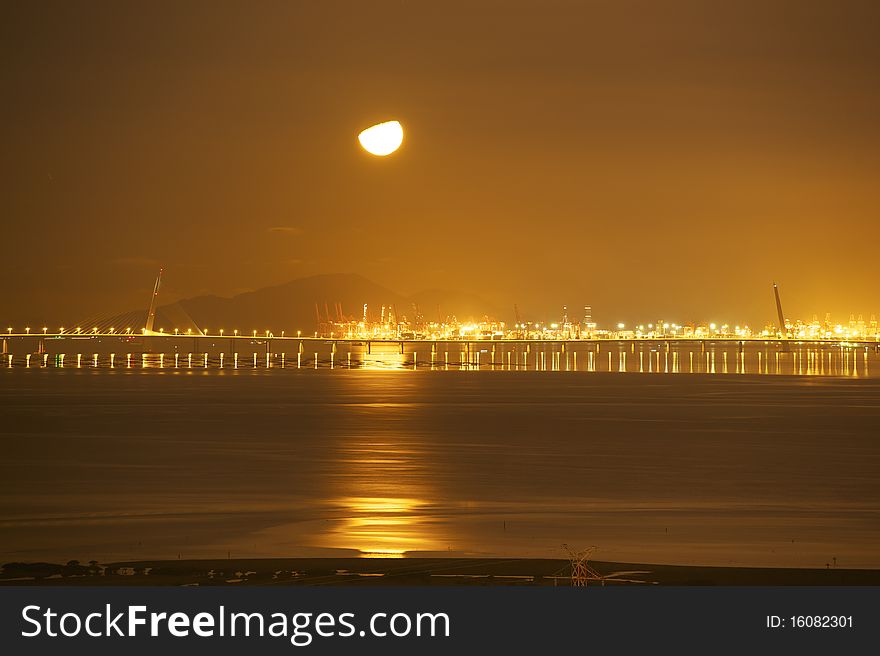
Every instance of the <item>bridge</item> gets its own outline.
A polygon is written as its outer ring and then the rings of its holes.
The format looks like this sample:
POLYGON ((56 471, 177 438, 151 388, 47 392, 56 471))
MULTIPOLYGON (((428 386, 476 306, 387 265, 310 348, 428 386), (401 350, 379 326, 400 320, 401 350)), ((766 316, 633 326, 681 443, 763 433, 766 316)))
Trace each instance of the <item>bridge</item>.
POLYGON ((122 343, 150 344, 158 352, 166 344, 189 340, 195 345, 221 342, 228 345, 230 352, 235 352, 237 344, 251 344, 257 342, 264 344, 326 344, 364 346, 369 350, 373 345, 397 345, 403 353, 406 345, 459 344, 464 348, 490 345, 544 345, 555 344, 563 348, 567 345, 650 343, 664 344, 755 343, 783 343, 845 345, 872 345, 880 343, 880 338, 868 336, 853 338, 829 337, 798 337, 774 335, 748 335, 717 334, 702 336, 687 335, 597 336, 572 338, 552 337, 523 338, 517 337, 367 337, 361 336, 307 335, 268 331, 235 332, 231 334, 221 330, 213 334, 207 331, 197 333, 186 331, 162 332, 99 330, 84 331, 79 330, 48 332, 47 328, 36 331, 29 328, 17 331, 9 327, 1 339, 8 344, 41 344, 35 352, 42 352, 51 340, 77 341, 100 339, 112 339, 122 343))
POLYGON ((535 371, 696 374, 758 374, 871 376, 880 370, 880 342, 854 342, 824 339, 798 340, 758 337, 595 339, 354 339, 252 332, 248 335, 100 333, 51 333, 8 333, 3 338, 2 369, 22 368, 197 369, 267 370, 272 369, 397 369, 535 371))
MULTIPOLYGON (((325 360, 334 366, 339 354, 345 354, 345 362, 375 360, 374 356, 396 356, 417 366, 420 358, 435 365, 442 358, 444 365, 449 365, 451 352, 453 366, 482 366, 484 359, 492 366, 529 367, 533 359, 535 368, 540 369, 569 367, 573 355, 575 370, 579 353, 591 364, 603 350, 609 355, 608 370, 613 364, 612 352, 639 354, 642 365, 647 353, 688 351, 690 360, 696 348, 701 355, 714 350, 726 353, 731 349, 738 353, 763 347, 786 353, 792 348, 880 350, 878 335, 802 337, 791 335, 783 314, 778 286, 773 283, 778 322, 777 332, 754 335, 720 331, 712 324, 713 332, 647 334, 619 331, 598 331, 594 334, 553 331, 523 337, 519 330, 489 335, 425 335, 407 336, 370 333, 366 328, 366 305, 359 335, 352 331, 309 334, 253 330, 249 332, 219 329, 215 333, 197 328, 178 329, 168 332, 154 330, 163 270, 160 270, 154 286, 144 327, 117 330, 114 326, 96 321, 92 329, 61 327, 52 333, 47 325, 39 329, 9 327, 2 337, 2 354, 11 367, 17 355, 29 365, 34 356, 46 366, 51 358, 61 367, 67 355, 75 355, 80 363, 84 355, 96 363, 102 356, 115 363, 116 354, 142 359, 157 356, 163 365, 166 354, 178 364, 183 353, 190 364, 194 357, 206 366, 215 361, 222 367, 231 360, 237 366, 241 357, 248 357, 254 368, 261 362, 268 367, 279 358, 283 367, 290 355, 301 367, 304 356, 316 365, 325 360)), ((624 370, 626 356, 622 354, 618 370, 624 370)), ((518 330, 526 325, 517 323, 518 330)))

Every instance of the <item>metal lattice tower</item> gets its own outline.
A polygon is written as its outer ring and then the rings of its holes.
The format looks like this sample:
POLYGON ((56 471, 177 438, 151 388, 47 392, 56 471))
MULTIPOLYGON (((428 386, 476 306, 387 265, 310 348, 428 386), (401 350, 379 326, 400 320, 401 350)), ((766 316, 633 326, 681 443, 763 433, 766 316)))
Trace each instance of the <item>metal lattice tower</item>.
POLYGON ((589 580, 597 581, 601 581, 604 586, 604 577, 591 567, 588 562, 593 553, 598 547, 592 546, 580 551, 575 551, 567 544, 561 545, 568 552, 571 568, 571 585, 577 587, 583 587, 587 586, 589 580))

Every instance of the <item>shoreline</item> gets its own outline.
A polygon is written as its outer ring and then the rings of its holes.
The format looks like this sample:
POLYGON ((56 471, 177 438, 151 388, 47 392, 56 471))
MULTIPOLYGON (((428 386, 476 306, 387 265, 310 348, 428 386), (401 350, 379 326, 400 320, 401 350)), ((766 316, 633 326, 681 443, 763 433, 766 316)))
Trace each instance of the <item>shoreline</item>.
MULTIPOLYGON (((425 558, 271 558, 267 559, 160 560, 81 564, 72 560, 66 565, 47 563, 6 563, 0 571, 0 586, 215 586, 219 585, 256 586, 278 585, 457 586, 461 585, 492 586, 571 586, 569 561, 561 559, 425 558)), ((590 566, 599 575, 587 581, 587 586, 616 585, 711 586, 880 586, 880 569, 716 567, 590 561, 590 566)))

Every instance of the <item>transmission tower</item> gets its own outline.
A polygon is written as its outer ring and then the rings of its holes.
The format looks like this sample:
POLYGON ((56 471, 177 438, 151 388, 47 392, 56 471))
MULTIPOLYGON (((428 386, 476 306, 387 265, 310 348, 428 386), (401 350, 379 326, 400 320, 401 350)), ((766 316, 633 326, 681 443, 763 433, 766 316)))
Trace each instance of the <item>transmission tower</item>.
POLYGON ((571 585, 577 587, 585 587, 590 580, 597 581, 601 581, 603 586, 605 578, 589 565, 589 560, 593 553, 598 547, 592 546, 580 551, 575 551, 567 544, 562 545, 568 554, 571 567, 571 585))

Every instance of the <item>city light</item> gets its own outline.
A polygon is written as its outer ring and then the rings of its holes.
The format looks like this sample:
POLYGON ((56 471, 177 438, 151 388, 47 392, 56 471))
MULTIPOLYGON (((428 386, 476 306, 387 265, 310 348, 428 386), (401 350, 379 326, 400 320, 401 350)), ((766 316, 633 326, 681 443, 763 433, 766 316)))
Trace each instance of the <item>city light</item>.
POLYGON ((613 329, 602 328, 592 320, 591 312, 579 320, 568 316, 566 309, 562 311, 562 321, 518 321, 508 327, 504 322, 487 317, 479 321, 459 321, 453 316, 441 321, 431 321, 416 313, 413 317, 395 314, 391 306, 381 306, 372 312, 369 306, 364 306, 363 316, 332 319, 328 317, 319 322, 319 329, 315 334, 316 338, 383 340, 483 340, 513 339, 524 340, 551 340, 556 341, 581 339, 600 340, 659 339, 723 339, 794 338, 814 340, 832 340, 840 338, 876 341, 880 339, 876 317, 872 315, 869 321, 852 317, 848 326, 831 324, 829 316, 822 325, 816 319, 811 324, 800 320, 787 320, 784 331, 775 323, 756 330, 744 323, 683 323, 665 320, 637 324, 635 329, 627 329, 624 322, 615 323, 613 329))
MULTIPOLYGON (((397 315, 390 306, 381 306, 375 314, 365 307, 363 316, 346 318, 340 314, 337 318, 319 321, 318 329, 305 338, 316 339, 388 341, 431 340, 525 340, 529 341, 691 339, 749 340, 754 339, 795 339, 809 341, 857 342, 862 341, 880 342, 880 331, 875 314, 867 320, 861 315, 851 315, 847 323, 833 323, 829 314, 821 323, 814 315, 813 321, 786 318, 783 330, 777 321, 756 329, 743 322, 712 322, 704 323, 665 321, 635 323, 630 330, 624 322, 613 323, 613 328, 603 328, 588 315, 579 320, 562 311, 562 321, 519 321, 509 324, 486 316, 479 320, 460 321, 454 316, 441 320, 430 320, 417 313, 412 316, 397 315)), ((102 328, 95 325, 88 334, 112 336, 130 335, 136 330, 145 335, 170 336, 162 326, 155 333, 142 328, 125 327, 124 332, 114 326, 102 328)), ((53 334, 45 325, 41 330, 44 336, 80 335, 84 330, 79 325, 71 331, 62 326, 53 334)), ((173 328, 173 336, 209 337, 209 329, 199 330, 173 328)), ((272 328, 261 331, 252 330, 251 334, 254 339, 261 332, 267 340, 278 338, 272 328)), ((21 329, 21 336, 32 336, 31 326, 21 329)), ((276 334, 282 339, 293 339, 283 330, 276 334)), ((14 326, 7 327, 7 335, 15 336, 14 326)), ((296 339, 303 339, 303 330, 296 330, 296 339)), ((226 331, 221 327, 217 332, 222 338, 226 331)), ((239 329, 233 329, 234 338, 239 336, 239 329)))

